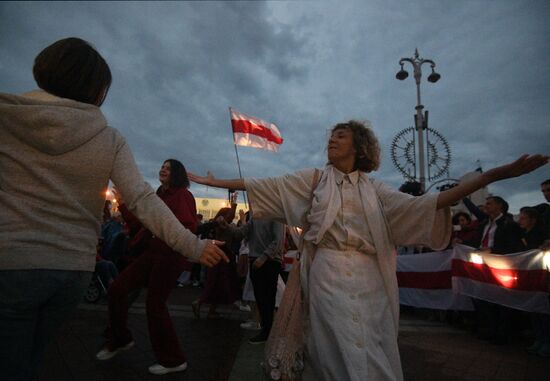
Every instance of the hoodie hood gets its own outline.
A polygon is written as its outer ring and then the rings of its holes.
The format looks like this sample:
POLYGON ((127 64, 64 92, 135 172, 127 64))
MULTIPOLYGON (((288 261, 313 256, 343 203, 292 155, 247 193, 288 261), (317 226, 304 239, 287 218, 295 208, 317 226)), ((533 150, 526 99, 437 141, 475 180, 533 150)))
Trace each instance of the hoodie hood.
POLYGON ((0 128, 25 143, 44 153, 51 155, 60 155, 76 149, 93 138, 107 127, 107 121, 97 106, 54 96, 42 90, 36 90, 22 95, 16 95, 0 93, 0 128))

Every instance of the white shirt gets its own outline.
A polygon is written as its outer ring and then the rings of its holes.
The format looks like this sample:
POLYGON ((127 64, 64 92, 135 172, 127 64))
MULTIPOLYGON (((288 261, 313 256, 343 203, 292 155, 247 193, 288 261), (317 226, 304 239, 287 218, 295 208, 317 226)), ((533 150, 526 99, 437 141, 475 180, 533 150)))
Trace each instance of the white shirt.
POLYGON ((488 235, 488 242, 486 246, 486 247, 490 248, 494 246, 494 236, 497 228, 497 224, 496 221, 501 218, 503 215, 501 212, 494 220, 490 220, 490 222, 485 226, 482 238, 481 245, 482 246, 484 246, 483 243, 486 239, 486 235, 488 235))
POLYGON ((358 185, 359 175, 358 171, 346 174, 335 169, 334 173, 341 201, 340 206, 333 224, 326 232, 318 247, 322 247, 342 251, 352 250, 367 254, 376 254, 376 249, 374 248, 373 239, 368 224, 366 216, 364 215, 358 185))

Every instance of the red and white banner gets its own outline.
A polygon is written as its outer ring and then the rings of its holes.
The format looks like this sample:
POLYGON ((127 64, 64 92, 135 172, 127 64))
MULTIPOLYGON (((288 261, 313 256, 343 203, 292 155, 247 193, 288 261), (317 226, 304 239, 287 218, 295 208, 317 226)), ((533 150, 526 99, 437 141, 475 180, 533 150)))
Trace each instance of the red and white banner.
POLYGON ((276 125, 254 117, 249 116, 231 109, 230 110, 232 127, 234 138, 234 142, 236 145, 253 147, 267 150, 277 152, 279 147, 284 142, 276 125))
POLYGON ((452 268, 452 280, 453 288, 459 293, 498 304, 525 311, 550 314, 550 308, 548 286, 548 262, 550 262, 550 252, 535 250, 505 255, 500 255, 480 253, 469 247, 458 244, 454 249, 452 268))
POLYGON ((397 257, 397 277, 399 288, 399 299, 401 304, 415 307, 448 310, 473 310, 474 308, 470 298, 459 294, 454 291, 452 287, 452 276, 451 271, 453 256, 453 250, 446 251, 411 255, 401 255, 397 257))
POLYGON ((397 256, 397 276, 401 304, 422 308, 468 310, 474 309, 469 297, 480 299, 524 311, 550 314, 550 304, 548 287, 550 260, 550 252, 535 250, 504 255, 481 253, 470 247, 458 244, 453 250, 421 254, 397 256))

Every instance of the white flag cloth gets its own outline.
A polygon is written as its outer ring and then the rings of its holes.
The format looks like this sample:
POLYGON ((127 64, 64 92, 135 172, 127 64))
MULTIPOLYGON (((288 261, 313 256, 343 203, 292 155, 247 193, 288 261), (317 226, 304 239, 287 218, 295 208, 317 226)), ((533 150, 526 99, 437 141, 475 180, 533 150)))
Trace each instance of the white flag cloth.
POLYGON ((452 268, 452 279, 453 289, 462 294, 524 311, 550 314, 550 308, 548 288, 548 262, 550 262, 550 253, 536 250, 504 255, 489 254, 476 252, 475 249, 462 245, 457 245, 454 249, 452 268))
POLYGON ((276 125, 248 115, 239 112, 232 109, 230 109, 232 127, 233 131, 234 141, 236 145, 253 147, 270 151, 277 152, 279 147, 284 142, 276 125))
POLYGON ((457 293, 452 289, 451 270, 453 255, 453 250, 446 250, 446 251, 409 255, 403 255, 397 256, 397 276, 399 288, 399 300, 400 304, 416 307, 446 310, 466 310, 470 311, 474 309, 470 298, 457 293))

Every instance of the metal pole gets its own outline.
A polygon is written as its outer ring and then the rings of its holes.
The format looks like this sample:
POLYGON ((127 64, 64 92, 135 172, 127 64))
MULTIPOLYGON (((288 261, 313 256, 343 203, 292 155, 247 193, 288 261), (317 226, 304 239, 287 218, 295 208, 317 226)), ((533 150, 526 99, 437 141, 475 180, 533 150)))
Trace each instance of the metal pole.
MULTIPOLYGON (((236 145, 235 141, 233 137, 234 143, 234 145, 236 156, 238 167, 239 174, 239 178, 242 179, 242 176, 240 162, 237 147, 237 143, 236 145)), ((245 207, 248 208, 247 201, 246 193, 247 192, 243 191, 243 198, 245 203, 245 207)), ((231 107, 229 107, 230 117, 230 121, 231 119, 231 107)))
POLYGON ((421 103, 420 88, 420 84, 421 74, 420 65, 414 64, 414 76, 416 81, 417 91, 417 106, 415 107, 417 112, 416 115, 416 127, 418 138, 418 148, 419 170, 419 174, 421 187, 421 191, 424 192, 426 183, 425 170, 425 161, 424 138, 424 120, 423 111, 422 111, 424 107, 421 103))
POLYGON ((427 127, 427 111, 425 115, 423 109, 424 107, 421 102, 420 84, 422 75, 421 66, 425 63, 431 64, 432 72, 428 77, 428 81, 434 83, 438 81, 441 76, 434 71, 435 66, 435 62, 430 59, 419 58, 418 49, 415 49, 414 57, 410 58, 401 58, 399 62, 401 69, 396 75, 397 80, 404 80, 409 75, 403 68, 404 63, 408 62, 412 64, 414 71, 414 76, 416 84, 417 96, 417 101, 415 119, 415 127, 417 131, 418 141, 418 152, 419 178, 422 192, 426 191, 426 153, 424 141, 424 131, 427 127))

